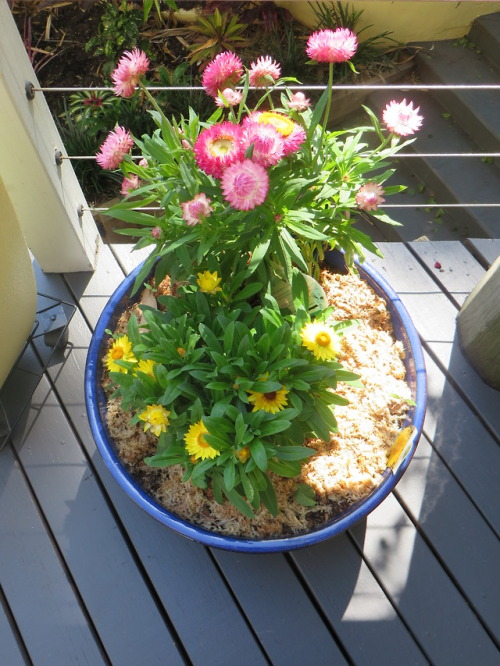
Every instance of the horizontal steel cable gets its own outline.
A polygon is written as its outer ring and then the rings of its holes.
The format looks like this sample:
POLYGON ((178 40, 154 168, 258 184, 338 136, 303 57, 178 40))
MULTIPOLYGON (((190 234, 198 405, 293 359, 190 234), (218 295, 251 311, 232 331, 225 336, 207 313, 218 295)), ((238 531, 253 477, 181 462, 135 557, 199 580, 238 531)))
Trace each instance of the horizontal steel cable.
MULTIPOLYGON (((500 202, 496 203, 480 203, 476 202, 472 203, 450 203, 446 204, 432 203, 426 204, 428 203, 422 203, 403 204, 383 204, 379 206, 378 210, 383 210, 389 208, 434 208, 438 209, 443 208, 489 208, 500 207, 500 202)), ((166 210, 165 208, 159 207, 142 207, 140 206, 136 208, 130 208, 127 210, 157 212, 166 210)), ((83 207, 81 210, 85 212, 106 212, 110 209, 106 207, 83 207)))
MULTIPOLYGON (((345 91, 354 91, 358 90, 365 91, 372 90, 405 91, 450 90, 500 90, 500 84, 402 84, 379 84, 375 85, 361 84, 339 84, 334 86, 334 91, 340 90, 345 91)), ((47 93, 55 92, 59 93, 64 92, 111 92, 115 89, 109 86, 93 87, 38 87, 32 86, 31 91, 47 93)), ((148 91, 201 91, 205 90, 203 86, 146 86, 148 91)), ((299 85, 279 86, 275 86, 273 90, 283 91, 290 90, 324 91, 327 85, 319 85, 297 84, 299 85)), ((250 87, 249 90, 256 90, 256 87, 250 87)), ((244 89, 238 85, 237 89, 244 89)))
MULTIPOLYGON (((500 157, 500 152, 489 153, 480 152, 478 153, 402 153, 389 156, 383 159, 413 158, 417 157, 434 158, 432 157, 441 158, 446 158, 450 157, 459 158, 467 158, 471 157, 482 158, 493 158, 500 157)), ((61 155, 58 159, 81 160, 96 160, 96 155, 78 156, 67 156, 61 155)), ((142 159, 142 155, 134 155, 130 156, 132 160, 142 159)))
MULTIPOLYGON (((350 91, 373 91, 382 90, 389 91, 468 90, 500 90, 500 84, 384 84, 372 85, 340 84, 335 86, 335 90, 350 91)), ((403 153, 389 156, 393 159, 406 158, 496 158, 500 157, 500 153, 496 152, 487 153, 483 152, 471 153, 441 153, 403 153)), ((380 207, 381 209, 392 208, 467 208, 478 207, 489 208, 500 207, 500 203, 473 203, 391 204, 386 204, 380 207)), ((32 92, 52 93, 75 92, 114 92, 114 87, 31 87, 32 92)), ((204 86, 147 86, 148 90, 152 92, 175 91, 204 91, 204 86)), ((277 86, 272 90, 286 91, 291 90, 322 91, 326 89, 326 85, 315 85, 299 84, 301 85, 277 86)), ((58 159, 81 160, 96 160, 95 155, 83 156, 68 156, 60 155, 58 159)), ((87 208, 83 207, 81 211, 100 212, 106 212, 108 208, 91 207, 87 208)), ((158 207, 140 207, 130 210, 160 211, 165 209, 158 207)), ((130 156, 134 159, 141 159, 142 156, 130 156)), ((249 89, 255 90, 254 86, 249 89)))

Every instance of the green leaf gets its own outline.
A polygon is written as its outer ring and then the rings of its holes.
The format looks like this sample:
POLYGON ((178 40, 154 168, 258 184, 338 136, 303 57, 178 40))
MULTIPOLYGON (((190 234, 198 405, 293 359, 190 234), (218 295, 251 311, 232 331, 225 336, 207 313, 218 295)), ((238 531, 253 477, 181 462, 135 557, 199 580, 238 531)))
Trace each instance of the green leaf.
POLYGON ((303 506, 315 506, 316 504, 314 491, 309 485, 305 484, 299 484, 295 493, 294 500, 299 504, 303 506))
POLYGON ((227 490, 232 490, 234 487, 236 478, 234 461, 231 459, 229 459, 226 464, 224 470, 223 479, 224 477, 224 483, 227 490))
POLYGON ((239 466, 240 481, 242 485, 244 493, 247 498, 249 502, 252 502, 256 494, 255 490, 249 478, 245 472, 242 466, 239 466))
POLYGON ((235 295, 234 299, 235 301, 246 300, 257 293, 262 289, 262 283, 258 282, 253 282, 255 283, 250 283, 245 286, 240 292, 235 295))
POLYGON ((311 456, 317 452, 313 449, 308 447, 300 446, 277 446, 275 456, 280 460, 288 461, 295 460, 302 460, 307 458, 311 456))
POLYGON ((252 458, 259 469, 264 472, 267 470, 268 464, 267 452, 263 444, 260 440, 254 440, 249 446, 252 458))
POLYGON ((293 262, 297 265, 299 269, 306 273, 308 272, 308 268, 300 250, 295 241, 287 229, 283 227, 281 231, 281 239, 283 243, 284 247, 288 252, 293 262))
POLYGON ((268 466, 269 470, 278 475, 287 478, 294 478, 300 474, 302 467, 300 461, 279 461, 271 458, 268 462, 268 466))
POLYGON ((276 418, 276 419, 268 422, 263 425, 260 430, 262 437, 266 436, 270 436, 287 430, 291 426, 291 422, 284 419, 280 419, 276 418))
POLYGON ((241 496, 235 489, 228 489, 225 485, 223 481, 221 481, 222 486, 222 490, 228 499, 242 514, 251 519, 252 519, 256 516, 250 507, 241 496))
POLYGON ((327 241, 328 237, 313 227, 309 226, 297 221, 293 221, 287 217, 286 222, 287 227, 293 231, 297 235, 314 240, 327 241))
POLYGON ((271 481, 267 475, 264 475, 266 482, 266 487, 261 493, 261 498, 263 503, 273 517, 278 515, 278 506, 277 499, 274 487, 271 481))

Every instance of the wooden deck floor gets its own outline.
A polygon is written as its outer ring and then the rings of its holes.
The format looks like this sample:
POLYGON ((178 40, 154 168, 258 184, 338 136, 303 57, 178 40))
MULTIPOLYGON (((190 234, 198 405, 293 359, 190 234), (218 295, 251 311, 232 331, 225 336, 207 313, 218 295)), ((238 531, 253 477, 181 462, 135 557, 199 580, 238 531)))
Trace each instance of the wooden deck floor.
MULTIPOLYGON (((372 262, 400 294, 424 342, 429 385, 429 401, 424 433, 413 461, 395 492, 360 525, 330 542, 290 554, 244 555, 209 549, 176 535, 137 508, 122 492, 105 467, 95 447, 86 418, 83 390, 84 365, 91 331, 106 300, 135 262, 126 245, 103 246, 95 274, 39 276, 39 290, 79 305, 70 326, 68 347, 54 356, 12 438, 0 455, 0 665, 30 664, 35 666, 193 664, 204 666, 261 664, 292 665, 380 664, 499 665, 500 622, 499 475, 500 393, 486 386, 462 357, 456 337, 455 321, 458 308, 500 250, 500 241, 382 243, 385 259, 372 262)), ((27 370, 36 370, 40 359, 29 347, 4 399, 13 413, 30 391, 27 370)))

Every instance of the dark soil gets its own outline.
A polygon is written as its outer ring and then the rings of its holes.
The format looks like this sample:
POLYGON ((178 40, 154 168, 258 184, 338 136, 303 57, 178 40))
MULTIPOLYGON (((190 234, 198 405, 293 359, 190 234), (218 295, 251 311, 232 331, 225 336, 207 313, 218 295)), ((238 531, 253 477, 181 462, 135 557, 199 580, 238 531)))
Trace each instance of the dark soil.
POLYGON ((85 51, 85 45, 90 38, 96 34, 102 12, 102 5, 96 2, 81 4, 77 2, 58 3, 62 6, 37 11, 33 3, 14 4, 13 14, 41 85, 45 87, 73 87, 102 85, 102 60, 85 51))

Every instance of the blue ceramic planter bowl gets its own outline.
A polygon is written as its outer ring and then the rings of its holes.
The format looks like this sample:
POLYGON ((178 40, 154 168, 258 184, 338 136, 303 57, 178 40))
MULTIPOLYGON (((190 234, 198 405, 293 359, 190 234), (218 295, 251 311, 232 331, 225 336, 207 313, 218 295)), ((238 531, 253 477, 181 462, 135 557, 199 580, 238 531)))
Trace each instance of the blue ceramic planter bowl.
POLYGON ((125 279, 112 296, 105 307, 98 322, 90 344, 85 373, 85 390, 87 411, 92 432, 98 448, 106 464, 121 487, 136 503, 152 516, 181 535, 206 545, 234 551, 257 552, 269 552, 286 551, 309 546, 338 535, 364 518, 382 502, 396 485, 408 466, 415 450, 422 430, 426 403, 426 375, 421 345, 413 324, 399 297, 379 273, 365 263, 359 267, 360 276, 386 301, 392 317, 395 335, 403 344, 406 351, 406 378, 416 405, 409 412, 405 425, 414 425, 415 433, 410 448, 395 470, 386 469, 379 486, 363 499, 321 526, 304 534, 281 538, 256 539, 238 538, 213 533, 185 521, 163 507, 147 494, 123 466, 117 456, 114 442, 108 432, 105 419, 106 401, 101 385, 102 367, 101 360, 106 353, 108 336, 105 329, 113 330, 120 315, 132 302, 129 295, 140 266, 125 279))

